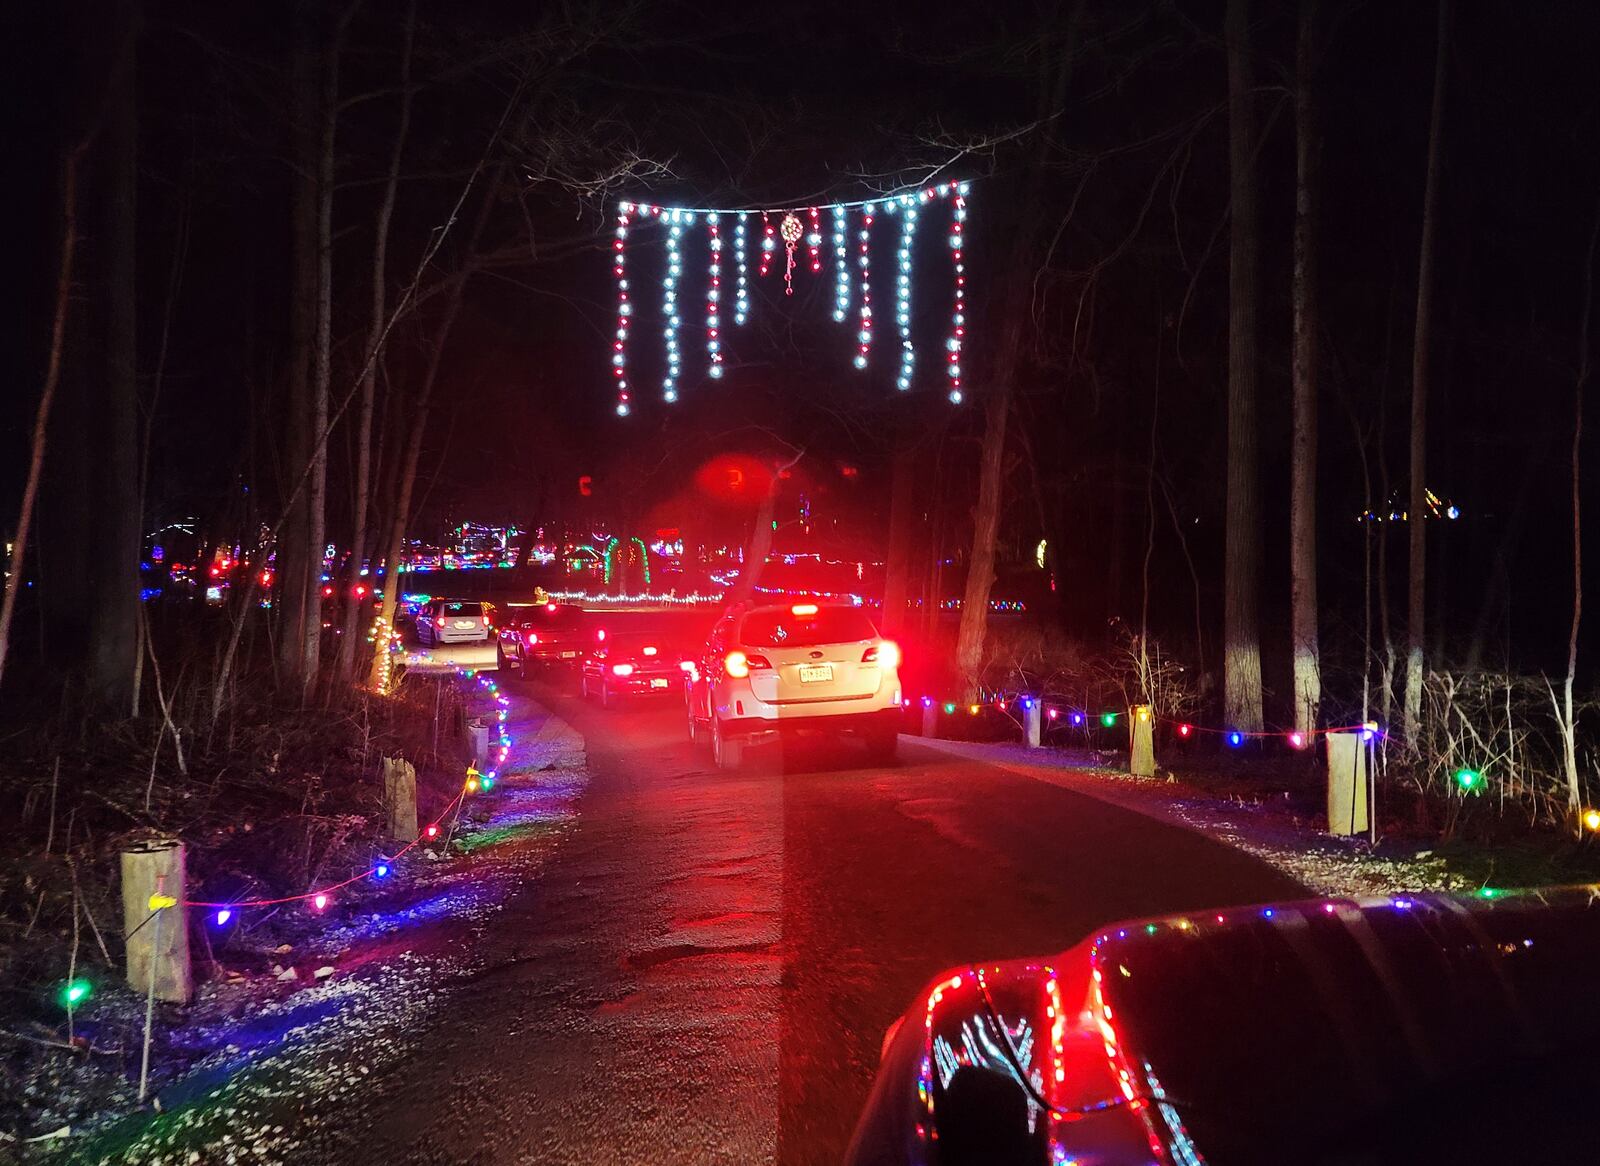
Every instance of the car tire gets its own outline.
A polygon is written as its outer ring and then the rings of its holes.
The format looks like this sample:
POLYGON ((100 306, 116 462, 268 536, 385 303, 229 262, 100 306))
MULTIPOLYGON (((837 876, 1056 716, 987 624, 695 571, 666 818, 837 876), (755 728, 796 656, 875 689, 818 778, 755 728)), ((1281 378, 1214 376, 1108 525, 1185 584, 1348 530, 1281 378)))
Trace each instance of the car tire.
POLYGON ((891 764, 896 760, 898 747, 898 733, 892 730, 872 730, 865 735, 866 746, 869 757, 874 764, 883 765, 891 764))
POLYGON ((686 699, 688 738, 692 747, 698 747, 704 742, 699 720, 695 716, 692 699, 686 699))
POLYGON ((508 671, 508 660, 504 653, 503 649, 497 642, 496 647, 496 665, 497 671, 504 673, 508 671))
POLYGON ((580 674, 579 683, 579 694, 581 699, 588 700, 591 696, 587 674, 580 674))
POLYGON ((711 733, 713 758, 717 769, 728 772, 737 771, 743 764, 744 742, 735 738, 729 738, 722 730, 720 720, 713 715, 711 719, 711 733))
POLYGON ((611 710, 617 708, 621 702, 620 695, 614 695, 607 682, 603 678, 600 683, 599 699, 602 709, 611 710))

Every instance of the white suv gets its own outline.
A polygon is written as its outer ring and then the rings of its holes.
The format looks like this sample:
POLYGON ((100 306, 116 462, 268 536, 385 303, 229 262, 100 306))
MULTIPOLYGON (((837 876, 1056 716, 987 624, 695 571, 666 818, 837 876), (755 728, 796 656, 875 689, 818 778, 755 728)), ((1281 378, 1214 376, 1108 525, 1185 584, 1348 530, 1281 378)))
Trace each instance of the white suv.
POLYGON ((772 739, 781 734, 806 731, 853 732, 863 736, 876 762, 893 760, 901 721, 900 652, 896 643, 882 638, 864 611, 849 605, 803 603, 735 607, 722 617, 712 631, 703 656, 686 675, 689 731, 693 741, 709 737, 718 768, 733 769, 740 765, 745 744, 772 739))

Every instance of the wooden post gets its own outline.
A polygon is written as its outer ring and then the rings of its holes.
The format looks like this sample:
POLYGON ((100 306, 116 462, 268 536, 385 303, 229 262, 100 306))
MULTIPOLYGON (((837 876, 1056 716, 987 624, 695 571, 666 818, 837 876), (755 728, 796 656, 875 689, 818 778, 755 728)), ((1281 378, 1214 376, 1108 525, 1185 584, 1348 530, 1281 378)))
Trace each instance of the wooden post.
POLYGON ((383 758, 384 782, 384 803, 388 825, 388 835, 394 839, 406 842, 415 841, 418 835, 415 768, 402 758, 383 758))
POLYGON ((489 745, 489 727, 481 718, 474 718, 467 724, 471 755, 473 763, 483 769, 488 769, 489 745))
POLYGON ((1042 702, 1036 699, 1023 699, 1025 740, 1026 746, 1030 748, 1040 748, 1042 741, 1042 702))
POLYGON ((1130 712, 1130 775, 1152 778, 1157 773, 1153 747, 1153 732, 1154 718, 1149 705, 1135 705, 1130 712))
POLYGON ((1364 732, 1330 732, 1326 736, 1328 772, 1328 788, 1327 807, 1329 832, 1334 835, 1349 836, 1364 833, 1369 829, 1368 748, 1364 732))
POLYGON ((922 708, 921 735, 925 737, 936 737, 938 734, 937 730, 938 706, 931 701, 925 703, 922 708))
POLYGON ((183 843, 169 839, 153 839, 138 843, 121 853, 121 886, 123 906, 127 982, 134 990, 164 1001, 186 1003, 191 998, 192 990, 188 929, 181 905, 165 908, 160 928, 155 925, 151 896, 164 896, 181 904, 185 896, 185 849, 183 843))

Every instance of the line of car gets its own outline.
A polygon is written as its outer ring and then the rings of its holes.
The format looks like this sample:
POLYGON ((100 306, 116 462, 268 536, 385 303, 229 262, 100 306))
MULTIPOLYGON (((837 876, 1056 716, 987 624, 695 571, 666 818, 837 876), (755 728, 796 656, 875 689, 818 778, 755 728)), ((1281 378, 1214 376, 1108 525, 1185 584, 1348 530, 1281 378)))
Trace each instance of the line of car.
POLYGON ((847 604, 739 604, 726 610, 703 643, 688 644, 669 631, 611 627, 574 605, 550 602, 499 606, 439 599, 418 614, 418 631, 425 644, 495 639, 497 668, 520 676, 570 674, 580 694, 609 709, 635 699, 682 699, 691 741, 708 745, 719 768, 738 769, 748 747, 800 735, 852 735, 864 741, 872 760, 882 765, 895 757, 902 714, 899 646, 882 636, 864 610, 847 604))

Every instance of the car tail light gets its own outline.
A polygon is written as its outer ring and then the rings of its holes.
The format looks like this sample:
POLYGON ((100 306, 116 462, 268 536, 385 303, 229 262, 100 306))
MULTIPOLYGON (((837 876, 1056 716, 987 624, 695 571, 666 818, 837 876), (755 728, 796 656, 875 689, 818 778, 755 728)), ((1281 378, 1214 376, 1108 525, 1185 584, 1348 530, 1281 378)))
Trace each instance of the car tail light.
POLYGON ((765 657, 758 654, 748 654, 740 650, 735 650, 728 653, 724 661, 724 667, 729 677, 740 678, 747 677, 751 671, 771 669, 771 664, 765 657))
POLYGON ((885 640, 879 644, 867 648, 862 657, 862 663, 876 663, 885 668, 895 668, 900 665, 902 658, 898 645, 892 641, 885 640))
POLYGON ((552 602, 546 605, 547 612, 554 614, 558 608, 557 604, 552 602))
POLYGON ((791 607, 791 612, 794 616, 801 617, 817 616, 819 609, 817 604, 796 604, 791 607))
POLYGON ((443 629, 446 625, 446 621, 443 616, 438 616, 434 622, 438 628, 443 629))
POLYGON ((537 633, 530 631, 526 633, 526 642, 530 645, 535 645, 540 641, 537 633))
POLYGON ((679 662, 679 667, 683 672, 692 674, 695 670, 695 662, 691 660, 684 660, 679 662))
POLYGON ((614 675, 621 677, 626 677, 631 675, 634 671, 634 665, 627 663, 620 663, 611 666, 611 670, 614 675))
POLYGON ((605 628, 597 629, 596 637, 597 641, 602 642, 606 639, 607 634, 605 628))
POLYGON ((642 650, 642 655, 649 657, 653 657, 657 655, 658 649, 653 646, 645 646, 642 650))

